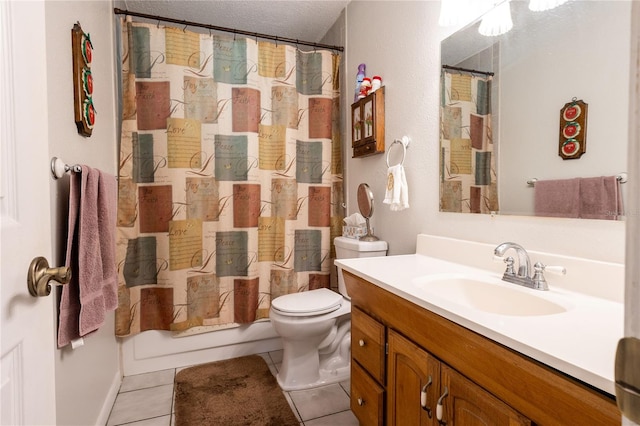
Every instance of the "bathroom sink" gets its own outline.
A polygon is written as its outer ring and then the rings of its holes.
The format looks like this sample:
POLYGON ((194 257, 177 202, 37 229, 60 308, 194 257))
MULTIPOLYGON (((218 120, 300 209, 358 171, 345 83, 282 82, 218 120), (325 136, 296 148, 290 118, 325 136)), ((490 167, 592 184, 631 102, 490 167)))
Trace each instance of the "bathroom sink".
POLYGON ((526 289, 515 284, 505 283, 499 279, 486 277, 480 278, 468 275, 448 274, 436 274, 415 278, 411 283, 424 291, 426 295, 458 305, 488 313, 509 316, 541 316, 558 314, 568 311, 565 306, 534 294, 537 290, 526 289))

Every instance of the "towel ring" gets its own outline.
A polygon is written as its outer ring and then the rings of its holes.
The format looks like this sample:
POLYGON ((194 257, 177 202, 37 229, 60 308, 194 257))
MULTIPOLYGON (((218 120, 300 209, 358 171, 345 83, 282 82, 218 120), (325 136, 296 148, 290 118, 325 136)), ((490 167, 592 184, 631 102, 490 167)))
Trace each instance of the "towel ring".
POLYGON ((399 164, 402 165, 404 162, 406 154, 406 150, 410 142, 410 140, 407 136, 403 136, 402 140, 398 139, 395 139, 392 143, 387 152, 386 161, 387 167, 391 167, 389 161, 389 155, 391 151, 391 148, 396 144, 401 144, 403 148, 403 153, 402 158, 399 164))

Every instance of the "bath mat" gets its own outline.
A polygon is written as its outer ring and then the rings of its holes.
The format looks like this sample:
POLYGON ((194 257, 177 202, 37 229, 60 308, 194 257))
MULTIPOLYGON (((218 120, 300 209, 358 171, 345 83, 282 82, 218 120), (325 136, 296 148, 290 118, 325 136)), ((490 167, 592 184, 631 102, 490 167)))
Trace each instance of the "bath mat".
POLYGON ((292 411, 282 391, 264 359, 257 355, 243 357, 195 366, 179 371, 176 376, 175 385, 175 418, 177 426, 236 425, 276 426, 298 426, 300 423, 292 411))

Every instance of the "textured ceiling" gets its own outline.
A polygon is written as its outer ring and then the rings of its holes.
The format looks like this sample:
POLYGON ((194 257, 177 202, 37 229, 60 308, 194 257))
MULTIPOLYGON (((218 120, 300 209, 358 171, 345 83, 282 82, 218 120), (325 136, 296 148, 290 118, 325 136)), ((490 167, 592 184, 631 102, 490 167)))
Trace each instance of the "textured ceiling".
POLYGON ((116 7, 127 10, 177 19, 265 34, 281 37, 314 42, 319 42, 339 17, 341 12, 350 0, 317 0, 313 1, 301 0, 275 1, 261 0, 118 0, 114 2, 116 7))

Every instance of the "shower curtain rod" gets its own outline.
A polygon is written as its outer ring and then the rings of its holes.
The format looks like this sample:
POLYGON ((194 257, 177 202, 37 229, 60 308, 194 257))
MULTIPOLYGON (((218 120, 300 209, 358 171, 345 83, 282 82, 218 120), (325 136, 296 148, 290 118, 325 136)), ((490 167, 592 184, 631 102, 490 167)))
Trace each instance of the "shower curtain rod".
POLYGON ((447 69, 465 72, 472 73, 481 74, 490 76, 494 76, 494 72, 487 72, 470 69, 445 65, 442 66, 443 69, 447 69))
POLYGON ((340 52, 344 52, 344 47, 340 46, 335 46, 289 38, 276 36, 254 32, 247 31, 231 28, 212 25, 158 16, 114 8, 114 14, 118 15, 120 14, 144 18, 157 21, 161 21, 179 24, 186 26, 199 27, 217 31, 226 32, 258 38, 273 40, 277 42, 283 42, 298 45, 302 45, 339 51, 340 52))

